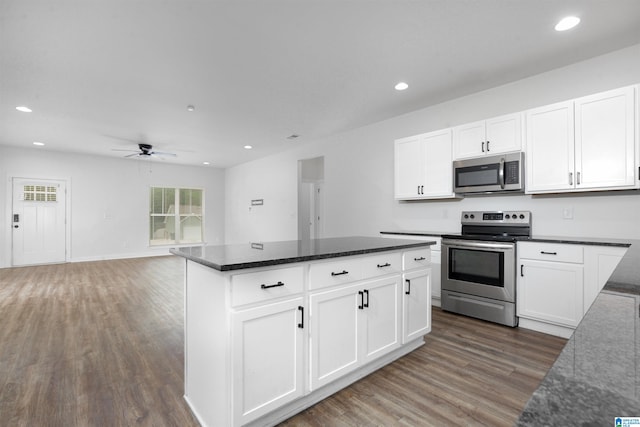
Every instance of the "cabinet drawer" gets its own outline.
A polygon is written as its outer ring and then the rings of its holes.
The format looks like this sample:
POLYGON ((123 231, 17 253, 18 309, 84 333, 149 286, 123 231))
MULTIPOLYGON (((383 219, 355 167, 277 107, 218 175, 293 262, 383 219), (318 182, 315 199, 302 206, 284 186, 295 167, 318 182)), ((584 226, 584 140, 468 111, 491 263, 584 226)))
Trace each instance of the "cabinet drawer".
POLYGON ((248 304, 301 293, 303 288, 303 268, 299 266, 295 267, 272 270, 269 270, 233 275, 231 279, 231 302, 232 306, 248 304))
POLYGON ((402 258, 401 253, 397 252, 385 253, 366 257, 361 260, 362 266, 362 278, 370 278, 395 273, 400 273, 402 270, 402 258))
POLYGON ((430 249, 428 248, 408 251, 403 254, 403 269, 407 270, 424 267, 429 267, 431 262, 430 249))
POLYGON ((362 279, 362 268, 361 259, 352 259, 346 258, 335 261, 312 264, 309 271, 309 289, 318 289, 355 281, 362 279))
POLYGON ((518 246, 519 256, 521 258, 551 261, 577 263, 583 263, 583 245, 528 242, 520 242, 518 246))

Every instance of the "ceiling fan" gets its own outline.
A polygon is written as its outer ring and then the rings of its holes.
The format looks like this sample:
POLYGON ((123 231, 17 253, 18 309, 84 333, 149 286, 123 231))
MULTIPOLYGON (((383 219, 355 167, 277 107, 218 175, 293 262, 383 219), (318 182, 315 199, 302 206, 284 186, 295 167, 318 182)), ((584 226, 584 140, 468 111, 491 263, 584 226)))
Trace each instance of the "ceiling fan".
POLYGON ((131 152, 133 153, 125 156, 125 158, 136 157, 161 157, 166 156, 173 157, 177 157, 177 154, 167 152, 153 151, 153 146, 150 144, 142 143, 138 143, 138 150, 129 150, 115 149, 112 151, 122 151, 131 152))

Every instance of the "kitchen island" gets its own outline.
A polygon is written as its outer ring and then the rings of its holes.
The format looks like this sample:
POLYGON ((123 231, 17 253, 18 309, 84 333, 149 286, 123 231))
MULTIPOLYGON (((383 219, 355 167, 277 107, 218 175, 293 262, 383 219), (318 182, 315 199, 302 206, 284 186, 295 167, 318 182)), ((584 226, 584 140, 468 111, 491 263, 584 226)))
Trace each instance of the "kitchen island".
POLYGON ((562 425, 618 425, 613 421, 618 417, 640 417, 640 333, 640 241, 630 241, 631 245, 591 307, 584 317, 554 364, 528 402, 517 422, 517 426, 562 425))
POLYGON ((171 253, 185 258, 185 398, 202 426, 275 425, 422 345, 431 327, 431 296, 430 246, 435 242, 369 237, 340 238, 214 246, 206 246, 172 249, 171 253))

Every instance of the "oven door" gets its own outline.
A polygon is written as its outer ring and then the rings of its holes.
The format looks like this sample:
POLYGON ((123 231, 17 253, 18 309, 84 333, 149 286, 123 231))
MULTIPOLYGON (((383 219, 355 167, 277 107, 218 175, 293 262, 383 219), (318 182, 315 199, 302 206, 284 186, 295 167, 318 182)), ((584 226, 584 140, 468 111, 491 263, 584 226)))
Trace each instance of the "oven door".
POLYGON ((454 240, 442 239, 442 289, 515 303, 515 242, 497 242, 454 240))

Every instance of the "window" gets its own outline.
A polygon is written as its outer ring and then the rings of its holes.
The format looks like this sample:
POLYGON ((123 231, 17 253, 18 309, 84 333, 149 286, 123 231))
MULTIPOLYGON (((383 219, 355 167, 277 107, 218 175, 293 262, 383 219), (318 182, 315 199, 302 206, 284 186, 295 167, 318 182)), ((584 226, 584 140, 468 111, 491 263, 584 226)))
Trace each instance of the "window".
POLYGON ((203 190, 197 189, 151 187, 150 192, 150 245, 164 245, 198 243, 203 243, 203 190))
POLYGON ((25 185, 23 188, 23 193, 22 200, 27 201, 57 202, 57 187, 50 186, 34 185, 25 185))

